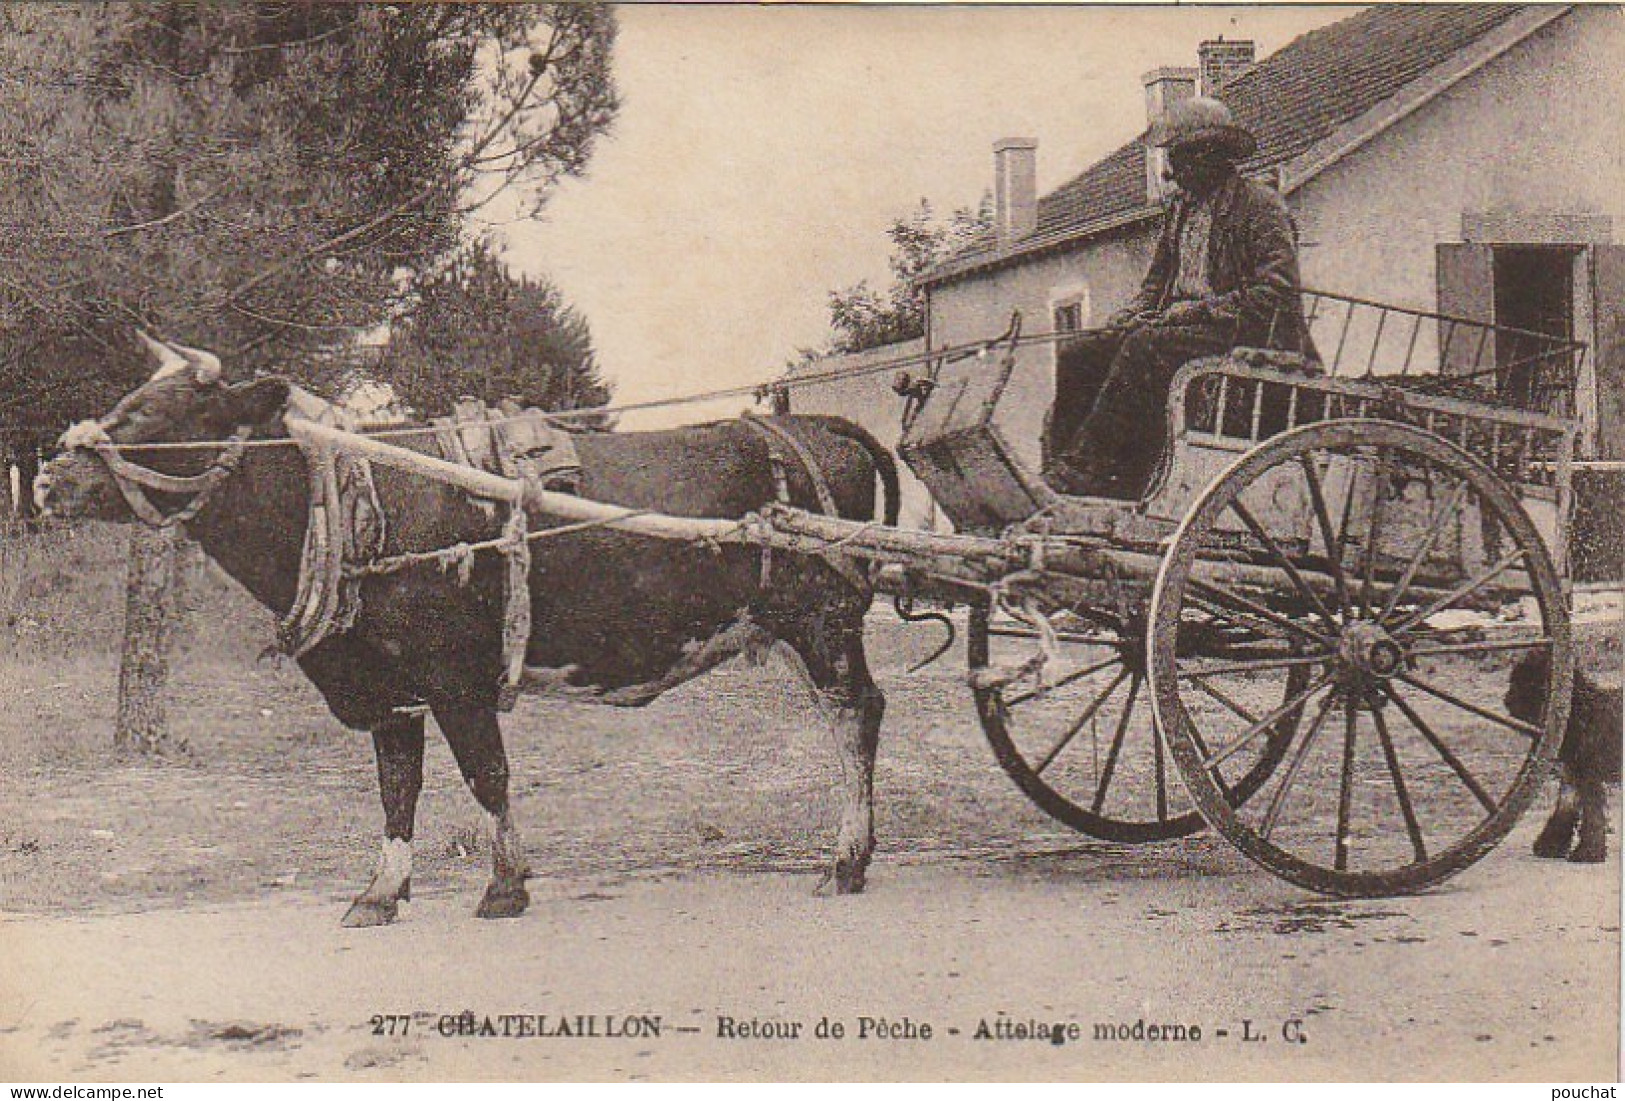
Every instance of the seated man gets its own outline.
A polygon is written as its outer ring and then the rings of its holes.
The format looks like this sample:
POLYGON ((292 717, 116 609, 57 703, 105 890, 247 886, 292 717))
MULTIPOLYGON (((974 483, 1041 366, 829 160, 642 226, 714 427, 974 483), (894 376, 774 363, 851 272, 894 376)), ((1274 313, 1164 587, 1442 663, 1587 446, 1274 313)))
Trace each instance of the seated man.
POLYGON ((1281 195, 1265 185, 1242 177, 1234 166, 1256 152, 1256 141, 1217 99, 1195 98, 1176 103, 1152 128, 1147 141, 1169 149, 1169 176, 1179 187, 1168 208, 1149 272, 1136 299, 1099 329, 1061 349, 1045 454, 1045 479, 1063 493, 1134 498, 1142 494, 1166 443, 1165 407, 1172 376, 1186 361, 1245 345, 1311 352, 1300 300, 1295 228, 1281 195))

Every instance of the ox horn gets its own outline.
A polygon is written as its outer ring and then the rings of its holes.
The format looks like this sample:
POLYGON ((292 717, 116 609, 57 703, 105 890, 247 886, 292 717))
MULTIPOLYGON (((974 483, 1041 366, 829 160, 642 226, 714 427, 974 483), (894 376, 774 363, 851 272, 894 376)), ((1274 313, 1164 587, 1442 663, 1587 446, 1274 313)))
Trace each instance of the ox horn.
POLYGON ((222 375, 222 363, 218 357, 209 352, 175 344, 169 344, 170 348, 183 357, 193 370, 196 381, 200 384, 208 385, 218 382, 222 375))
POLYGON ((189 365, 187 360, 171 346, 152 337, 143 330, 137 329, 136 334, 145 347, 158 364, 158 368, 153 375, 153 379, 166 378, 185 370, 189 365))

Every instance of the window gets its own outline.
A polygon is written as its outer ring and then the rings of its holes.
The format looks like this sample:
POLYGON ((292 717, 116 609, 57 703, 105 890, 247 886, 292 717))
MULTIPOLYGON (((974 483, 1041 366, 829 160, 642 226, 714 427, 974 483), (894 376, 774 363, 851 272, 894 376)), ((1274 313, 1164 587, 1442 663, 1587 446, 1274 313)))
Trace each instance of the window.
POLYGON ((1086 328, 1090 321, 1090 298, 1087 286, 1074 286, 1057 289, 1052 292, 1050 301, 1053 330, 1057 332, 1079 332, 1086 328))

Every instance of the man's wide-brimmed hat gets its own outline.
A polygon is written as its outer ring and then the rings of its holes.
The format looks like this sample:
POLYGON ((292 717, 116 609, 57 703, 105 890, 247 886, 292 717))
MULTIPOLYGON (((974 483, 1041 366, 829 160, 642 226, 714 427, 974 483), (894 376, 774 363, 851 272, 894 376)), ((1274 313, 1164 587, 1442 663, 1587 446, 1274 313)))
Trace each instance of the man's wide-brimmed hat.
POLYGON ((1250 131, 1236 123, 1228 107, 1217 99, 1205 97, 1195 97, 1174 102, 1163 115, 1154 121, 1147 135, 1147 144, 1156 147, 1197 147, 1224 154, 1236 161, 1244 160, 1256 153, 1258 142, 1250 131))

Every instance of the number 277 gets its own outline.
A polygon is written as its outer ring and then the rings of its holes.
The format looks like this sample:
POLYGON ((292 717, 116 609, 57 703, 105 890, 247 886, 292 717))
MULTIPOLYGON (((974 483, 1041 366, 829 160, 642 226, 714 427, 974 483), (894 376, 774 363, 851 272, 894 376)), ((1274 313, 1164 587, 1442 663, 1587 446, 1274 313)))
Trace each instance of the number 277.
POLYGON ((411 1022, 411 1014, 388 1014, 386 1015, 373 1015, 370 1019, 373 1036, 407 1036, 411 1022))

